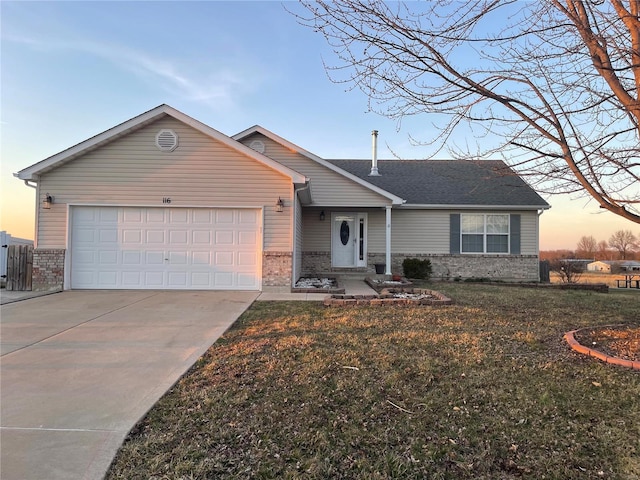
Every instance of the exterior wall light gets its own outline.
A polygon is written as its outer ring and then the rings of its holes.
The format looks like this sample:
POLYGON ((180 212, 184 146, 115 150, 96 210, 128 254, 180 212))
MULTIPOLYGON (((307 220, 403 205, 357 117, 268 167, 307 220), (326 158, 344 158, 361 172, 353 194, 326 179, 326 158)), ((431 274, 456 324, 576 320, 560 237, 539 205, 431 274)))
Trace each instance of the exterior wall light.
POLYGON ((324 221, 325 219, 325 213, 323 209, 320 213, 319 218, 320 221, 324 221))
POLYGON ((54 203, 54 197, 47 193, 43 201, 43 209, 50 209, 52 204, 54 203))
POLYGON ((284 201, 279 197, 276 203, 275 207, 275 211, 281 213, 279 212, 283 212, 284 206, 284 201))

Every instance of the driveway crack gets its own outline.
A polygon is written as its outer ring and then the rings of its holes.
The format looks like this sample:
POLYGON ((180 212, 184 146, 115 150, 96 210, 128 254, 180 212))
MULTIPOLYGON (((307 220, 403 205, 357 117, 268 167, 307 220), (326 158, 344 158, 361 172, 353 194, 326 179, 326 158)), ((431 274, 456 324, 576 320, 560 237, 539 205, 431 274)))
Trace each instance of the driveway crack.
POLYGON ((113 313, 144 301, 150 298, 152 298, 163 292, 156 292, 145 297, 133 302, 100 314, 94 317, 55 333, 39 340, 23 346, 10 352, 0 355, 0 358, 8 356, 25 349, 39 344, 71 330, 113 313))

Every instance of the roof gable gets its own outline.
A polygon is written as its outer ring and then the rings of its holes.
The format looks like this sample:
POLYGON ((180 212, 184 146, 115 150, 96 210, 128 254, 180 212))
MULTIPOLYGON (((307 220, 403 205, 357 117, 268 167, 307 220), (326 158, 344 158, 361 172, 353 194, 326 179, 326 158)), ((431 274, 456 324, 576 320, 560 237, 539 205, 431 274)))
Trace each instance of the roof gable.
POLYGON ((351 172, 342 168, 331 161, 326 160, 300 147, 268 130, 258 125, 255 125, 233 136, 233 139, 240 141, 257 133, 279 144, 292 151, 297 153, 326 168, 390 200, 395 205, 400 205, 405 202, 404 197, 367 181, 367 179, 354 174, 351 172))
POLYGON ((330 160, 334 164, 361 178, 368 178, 368 181, 407 200, 406 206, 433 207, 442 206, 473 207, 501 207, 529 209, 550 208, 549 204, 543 199, 502 161, 487 160, 481 161, 451 160, 378 160, 378 168, 380 176, 369 177, 371 162, 363 160, 330 160))
POLYGON ((237 141, 167 105, 163 104, 84 141, 61 152, 28 167, 13 175, 23 180, 36 180, 38 176, 126 135, 135 131, 165 116, 169 116, 188 125, 206 135, 273 169, 290 178, 295 184, 305 184, 307 180, 304 176, 253 150, 237 141))

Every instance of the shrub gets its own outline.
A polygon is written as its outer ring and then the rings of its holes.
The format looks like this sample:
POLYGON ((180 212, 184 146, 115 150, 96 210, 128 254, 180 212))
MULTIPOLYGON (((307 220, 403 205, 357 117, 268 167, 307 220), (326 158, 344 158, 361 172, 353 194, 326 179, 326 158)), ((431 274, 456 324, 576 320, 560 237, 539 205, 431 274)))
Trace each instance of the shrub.
POLYGON ((422 260, 417 258, 406 258, 403 262, 403 270, 405 277, 410 278, 417 279, 421 279, 428 280, 432 273, 432 268, 430 260, 426 259, 422 260))

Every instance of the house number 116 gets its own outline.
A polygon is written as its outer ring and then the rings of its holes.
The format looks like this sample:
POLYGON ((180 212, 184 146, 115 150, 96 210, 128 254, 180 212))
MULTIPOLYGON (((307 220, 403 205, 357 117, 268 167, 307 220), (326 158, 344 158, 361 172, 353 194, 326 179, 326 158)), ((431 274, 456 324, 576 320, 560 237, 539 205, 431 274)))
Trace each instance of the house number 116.
POLYGON ((163 197, 162 199, 162 203, 165 204, 170 204, 171 202, 171 198, 169 197, 163 197))

